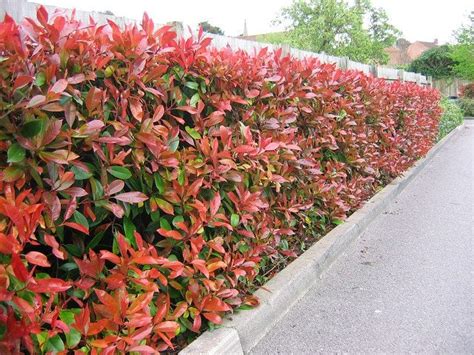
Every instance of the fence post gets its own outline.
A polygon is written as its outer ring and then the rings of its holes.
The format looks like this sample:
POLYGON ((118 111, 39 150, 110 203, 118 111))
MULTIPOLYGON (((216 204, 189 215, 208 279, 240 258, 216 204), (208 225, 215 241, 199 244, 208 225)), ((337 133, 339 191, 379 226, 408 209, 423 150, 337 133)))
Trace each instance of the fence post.
POLYGON ((281 45, 282 51, 282 56, 284 57, 290 55, 291 55, 291 48, 289 44, 283 44, 281 45))
POLYGON ((421 84, 421 75, 420 73, 416 73, 416 84, 419 85, 421 84))
POLYGON ((403 69, 399 69, 401 70, 398 70, 398 77, 401 82, 404 82, 405 80, 405 71, 403 69))
POLYGON ((348 68, 348 59, 349 61, 348 57, 341 57, 340 64, 340 69, 347 70, 348 68))
POLYGON ((427 76, 427 84, 429 87, 433 87, 433 80, 432 76, 427 76))
POLYGON ((374 75, 372 76, 376 78, 378 77, 378 66, 374 64, 372 65, 370 65, 370 74, 374 75))

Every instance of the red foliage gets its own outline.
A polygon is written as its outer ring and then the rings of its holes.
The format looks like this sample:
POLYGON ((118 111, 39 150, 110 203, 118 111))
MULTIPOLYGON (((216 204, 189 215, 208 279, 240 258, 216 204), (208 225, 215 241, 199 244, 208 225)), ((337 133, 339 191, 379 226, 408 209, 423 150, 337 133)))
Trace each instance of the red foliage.
POLYGON ((299 60, 263 50, 255 55, 209 48, 210 40, 199 34, 197 39, 178 39, 169 26, 155 30, 152 22, 145 14, 141 29, 133 26, 121 31, 112 21, 106 26, 86 25, 58 14, 50 15, 40 6, 37 21, 28 19, 19 27, 8 15, 0 25, 0 245, 0 352, 90 351, 155 352, 184 342, 191 332, 200 332, 210 323, 220 323, 224 313, 235 308, 257 304, 250 292, 273 266, 301 251, 302 244, 314 241, 327 229, 342 220, 381 187, 424 155, 436 140, 439 112, 437 91, 408 83, 390 83, 353 71, 342 71, 313 59, 299 60))
POLYGON ((474 83, 470 83, 461 87, 460 92, 460 96, 463 98, 474 99, 474 83))

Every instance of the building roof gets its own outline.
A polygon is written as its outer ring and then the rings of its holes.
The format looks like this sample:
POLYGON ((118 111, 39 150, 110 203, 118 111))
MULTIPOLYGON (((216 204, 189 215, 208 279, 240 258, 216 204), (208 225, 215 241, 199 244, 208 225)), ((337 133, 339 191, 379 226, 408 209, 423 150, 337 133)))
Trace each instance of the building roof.
POLYGON ((395 66, 401 65, 405 65, 410 63, 417 58, 423 53, 428 50, 437 46, 438 46, 438 42, 436 38, 433 42, 420 41, 416 41, 412 43, 402 38, 396 41, 396 45, 385 49, 385 51, 389 56, 389 60, 388 64, 395 66))

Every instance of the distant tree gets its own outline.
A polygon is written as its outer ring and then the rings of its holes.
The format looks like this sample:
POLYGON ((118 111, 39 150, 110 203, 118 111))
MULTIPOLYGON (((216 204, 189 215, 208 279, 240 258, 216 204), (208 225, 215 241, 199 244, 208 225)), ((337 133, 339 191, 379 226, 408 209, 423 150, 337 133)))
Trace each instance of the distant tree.
POLYGON ((474 80, 474 11, 472 11, 468 17, 470 23, 467 25, 463 25, 454 33, 458 44, 453 47, 451 57, 456 63, 454 67, 454 71, 457 76, 469 80, 474 80))
POLYGON ((474 44, 474 11, 471 11, 469 15, 468 14, 468 19, 469 23, 467 24, 461 25, 459 29, 457 29, 454 33, 456 39, 459 44, 474 44))
POLYGON ((421 56, 416 59, 408 66, 407 70, 425 75, 431 76, 436 79, 447 78, 453 77, 455 73, 454 68, 458 63, 453 59, 452 54, 453 48, 448 45, 442 45, 444 46, 434 47, 424 52, 421 56))
POLYGON ((216 26, 211 25, 208 21, 204 21, 199 23, 199 26, 201 26, 204 32, 221 35, 224 35, 224 31, 220 28, 216 26))
POLYGON ((353 60, 368 63, 387 63, 388 56, 383 49, 393 44, 400 33, 395 27, 388 22, 388 17, 384 9, 373 7, 370 0, 357 0, 354 5, 349 5, 345 0, 295 0, 290 6, 282 9, 276 23, 287 25, 287 36, 276 36, 273 40, 277 43, 287 43, 295 47, 316 52, 325 52, 332 55, 346 56, 353 60))

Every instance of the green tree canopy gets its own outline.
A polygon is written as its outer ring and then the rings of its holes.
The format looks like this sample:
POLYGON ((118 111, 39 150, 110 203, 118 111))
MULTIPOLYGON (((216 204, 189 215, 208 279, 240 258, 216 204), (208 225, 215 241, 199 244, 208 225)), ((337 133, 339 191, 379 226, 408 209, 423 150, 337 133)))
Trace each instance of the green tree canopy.
POLYGON ((221 35, 224 35, 224 31, 220 28, 216 26, 211 25, 208 21, 204 21, 199 23, 199 26, 201 26, 204 32, 221 35))
POLYGON ((436 79, 454 77, 454 68, 457 63, 452 57, 452 47, 448 45, 441 46, 432 48, 426 51, 409 65, 407 69, 409 71, 420 73, 424 75, 431 76, 436 79))
POLYGON ((295 0, 289 7, 283 8, 276 22, 288 26, 286 35, 270 36, 262 39, 271 41, 275 43, 287 43, 294 47, 317 52, 323 52, 333 55, 346 56, 353 60, 368 63, 387 63, 388 57, 383 49, 393 44, 400 33, 394 26, 390 24, 385 10, 373 7, 370 0, 359 0, 352 6, 343 0, 295 0))
POLYGON ((453 47, 452 54, 452 58, 456 63, 453 69, 455 74, 459 77, 469 80, 474 80, 474 11, 472 11, 468 17, 469 21, 468 25, 463 25, 454 33, 458 44, 453 47))

